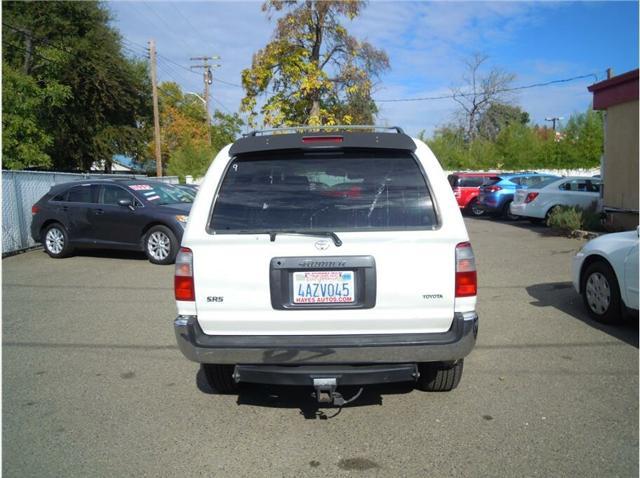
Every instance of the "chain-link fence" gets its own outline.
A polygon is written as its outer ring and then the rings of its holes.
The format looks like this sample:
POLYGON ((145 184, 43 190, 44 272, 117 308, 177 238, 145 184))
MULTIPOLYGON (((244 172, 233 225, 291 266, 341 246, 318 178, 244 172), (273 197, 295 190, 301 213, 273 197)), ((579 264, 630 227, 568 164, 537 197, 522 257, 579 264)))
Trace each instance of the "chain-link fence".
MULTIPOLYGON (((91 178, 114 178, 114 175, 94 174, 82 174, 27 171, 2 171, 2 255, 36 246, 30 234, 31 220, 31 208, 53 185, 73 181, 79 181, 91 178)), ((152 179, 175 184, 179 182, 178 178, 174 176, 155 178, 149 178, 143 175, 122 175, 118 174, 117 177, 126 177, 140 179, 152 179)))

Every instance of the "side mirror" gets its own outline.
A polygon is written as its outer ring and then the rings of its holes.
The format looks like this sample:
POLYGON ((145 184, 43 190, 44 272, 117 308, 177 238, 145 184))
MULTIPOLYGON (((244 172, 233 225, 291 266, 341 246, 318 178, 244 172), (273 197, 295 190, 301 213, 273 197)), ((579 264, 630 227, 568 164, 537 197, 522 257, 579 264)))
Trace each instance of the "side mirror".
POLYGON ((135 209, 133 205, 133 203, 131 199, 119 199, 118 202, 119 206, 126 207, 127 207, 132 210, 134 210, 135 209))

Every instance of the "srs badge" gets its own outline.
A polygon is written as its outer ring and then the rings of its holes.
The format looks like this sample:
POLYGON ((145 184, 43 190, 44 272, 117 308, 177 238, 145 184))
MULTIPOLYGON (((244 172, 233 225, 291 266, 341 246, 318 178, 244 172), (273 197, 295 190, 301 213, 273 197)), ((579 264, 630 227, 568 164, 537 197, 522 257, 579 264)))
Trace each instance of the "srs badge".
POLYGON ((315 242, 314 246, 315 244, 316 249, 320 250, 324 250, 328 249, 329 245, 329 241, 325 240, 320 240, 316 242, 315 242))

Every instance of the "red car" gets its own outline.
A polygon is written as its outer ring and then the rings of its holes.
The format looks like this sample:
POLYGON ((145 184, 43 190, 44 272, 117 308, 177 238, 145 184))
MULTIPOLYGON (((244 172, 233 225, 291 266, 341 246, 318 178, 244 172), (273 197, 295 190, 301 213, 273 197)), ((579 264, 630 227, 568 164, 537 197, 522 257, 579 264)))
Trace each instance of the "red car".
POLYGON ((447 176, 459 206, 461 210, 474 216, 479 216, 485 212, 477 206, 477 198, 480 187, 499 180, 496 173, 472 173, 458 172, 447 176))

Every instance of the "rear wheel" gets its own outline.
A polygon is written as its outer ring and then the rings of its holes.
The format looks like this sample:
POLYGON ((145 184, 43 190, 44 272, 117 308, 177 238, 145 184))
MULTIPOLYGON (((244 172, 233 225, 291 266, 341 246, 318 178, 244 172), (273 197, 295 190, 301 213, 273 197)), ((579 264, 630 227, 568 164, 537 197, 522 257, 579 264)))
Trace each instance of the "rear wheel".
POLYGON ((478 217, 484 214, 484 210, 479 207, 478 203, 477 198, 474 198, 468 205, 466 209, 469 214, 473 216, 478 217))
POLYGON ((419 364, 419 368, 420 376, 417 382, 417 388, 424 391, 444 392, 453 390, 458 386, 463 372, 463 358, 452 363, 425 363, 419 364))
POLYGON ((53 258, 63 258, 69 255, 72 251, 72 247, 70 246, 68 234, 64 226, 59 223, 55 223, 48 226, 44 231, 42 236, 43 238, 43 246, 48 255, 53 258))
POLYGON ((233 378, 234 365, 202 364, 202 369, 208 385, 217 392, 221 394, 230 394, 236 392, 238 389, 238 385, 233 378))
POLYGON ((548 227, 550 227, 550 217, 553 212, 557 207, 558 206, 554 206, 549 209, 545 215, 544 222, 544 224, 548 227))
POLYGON ((622 321, 622 314, 621 301, 618 283, 613 270, 606 262, 599 260, 588 266, 583 275, 581 287, 583 301, 587 310, 592 318, 597 321, 606 324, 613 324, 622 321))

